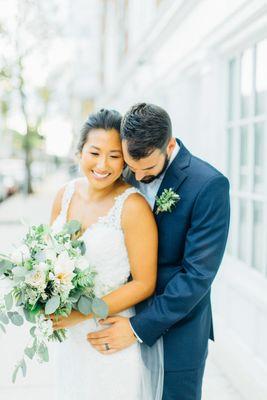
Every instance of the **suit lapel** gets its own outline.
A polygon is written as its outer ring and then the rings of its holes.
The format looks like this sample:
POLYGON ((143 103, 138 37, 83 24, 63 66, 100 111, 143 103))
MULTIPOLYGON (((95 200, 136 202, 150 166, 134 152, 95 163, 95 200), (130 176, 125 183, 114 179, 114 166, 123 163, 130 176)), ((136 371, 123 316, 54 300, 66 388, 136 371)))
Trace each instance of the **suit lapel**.
MULTIPOLYGON (((190 152, 186 149, 182 142, 177 139, 177 142, 180 147, 179 151, 177 155, 167 170, 164 177, 160 187, 157 193, 157 197, 160 197, 164 190, 167 189, 172 188, 174 192, 178 193, 178 189, 187 177, 186 168, 190 165, 191 156, 190 152)), ((155 216, 158 221, 161 219, 165 212, 161 212, 157 216, 156 213, 157 206, 155 201, 153 212, 155 216)))

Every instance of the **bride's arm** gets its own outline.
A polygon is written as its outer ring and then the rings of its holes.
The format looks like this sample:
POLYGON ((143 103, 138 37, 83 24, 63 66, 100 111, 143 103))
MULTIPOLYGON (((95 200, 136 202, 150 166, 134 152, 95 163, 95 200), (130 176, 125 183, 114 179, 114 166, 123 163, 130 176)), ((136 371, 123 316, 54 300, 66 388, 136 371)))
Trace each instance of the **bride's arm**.
MULTIPOLYGON (((126 200, 122 214, 122 226, 124 233, 126 246, 129 258, 132 280, 121 287, 115 290, 102 298, 108 305, 109 315, 114 315, 142 301, 152 295, 155 289, 156 282, 157 268, 158 233, 154 217, 148 204, 144 198, 138 194, 133 194, 126 200)), ((57 322, 53 322, 54 329, 60 329, 70 327, 93 317, 92 313, 86 316, 77 311, 73 310, 68 318, 60 317, 57 322)), ((57 208, 55 204, 55 213, 57 208)), ((55 319, 52 315, 51 319, 55 319)))
POLYGON ((102 298, 107 303, 110 315, 118 313, 142 301, 152 295, 155 289, 156 282, 157 268, 158 235, 156 223, 154 217, 148 204, 144 198, 139 194, 133 194, 125 202, 122 214, 122 227, 124 232, 126 245, 131 269, 132 280, 109 294, 102 298))
POLYGON ((54 221, 57 217, 59 214, 61 210, 62 199, 65 188, 65 186, 63 186, 63 187, 59 189, 54 200, 52 207, 50 221, 50 225, 52 225, 54 221))

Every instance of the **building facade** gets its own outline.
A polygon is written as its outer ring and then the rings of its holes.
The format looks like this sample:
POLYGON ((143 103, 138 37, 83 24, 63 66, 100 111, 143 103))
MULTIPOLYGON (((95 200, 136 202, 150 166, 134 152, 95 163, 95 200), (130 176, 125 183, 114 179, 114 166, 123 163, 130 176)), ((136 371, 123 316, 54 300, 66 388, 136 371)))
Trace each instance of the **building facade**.
POLYGON ((208 161, 229 177, 231 185, 231 199, 232 217, 227 251, 214 285, 213 296, 216 342, 211 347, 211 353, 223 371, 246 399, 267 399, 267 348, 266 344, 267 330, 267 165, 266 157, 267 151, 267 2, 262 0, 233 0, 229 1, 199 0, 137 0, 133 1, 119 0, 103 1, 104 25, 102 43, 102 90, 96 101, 99 106, 112 106, 124 112, 132 103, 146 101, 161 105, 171 114, 174 132, 194 154, 208 161))

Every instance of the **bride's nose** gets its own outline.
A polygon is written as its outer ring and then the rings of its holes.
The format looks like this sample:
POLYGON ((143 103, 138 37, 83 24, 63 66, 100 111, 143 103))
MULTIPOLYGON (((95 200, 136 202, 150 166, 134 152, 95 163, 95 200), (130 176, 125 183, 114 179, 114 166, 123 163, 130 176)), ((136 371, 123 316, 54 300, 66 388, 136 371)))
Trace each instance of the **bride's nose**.
POLYGON ((107 167, 107 161, 106 157, 99 157, 98 160, 97 164, 97 168, 102 171, 105 171, 107 167))

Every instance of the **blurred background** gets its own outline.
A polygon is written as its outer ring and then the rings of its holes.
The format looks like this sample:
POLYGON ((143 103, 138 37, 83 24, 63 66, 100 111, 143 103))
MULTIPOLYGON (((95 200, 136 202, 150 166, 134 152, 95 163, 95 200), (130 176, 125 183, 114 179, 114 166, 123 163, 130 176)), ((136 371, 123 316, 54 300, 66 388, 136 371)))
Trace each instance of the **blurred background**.
MULTIPOLYGON (((216 342, 211 344, 203 392, 203 400, 267 400, 267 161, 267 0, 75 0, 47 0, 43 2, 35 0, 0 0, 0 216, 1 252, 8 251, 26 231, 20 220, 30 223, 48 222, 53 197, 58 188, 78 173, 75 155, 75 147, 81 126, 90 112, 103 107, 113 107, 123 113, 135 102, 145 101, 158 104, 168 111, 172 119, 174 132, 194 154, 208 161, 229 177, 231 184, 232 218, 227 251, 213 287, 213 302, 216 342)), ((8 335, 0 334, 0 400, 47 398, 53 399, 54 372, 53 351, 49 365, 30 363, 26 379, 19 377, 15 386, 11 382, 11 374, 15 363, 21 355, 26 339, 22 329, 8 326, 8 335)))

